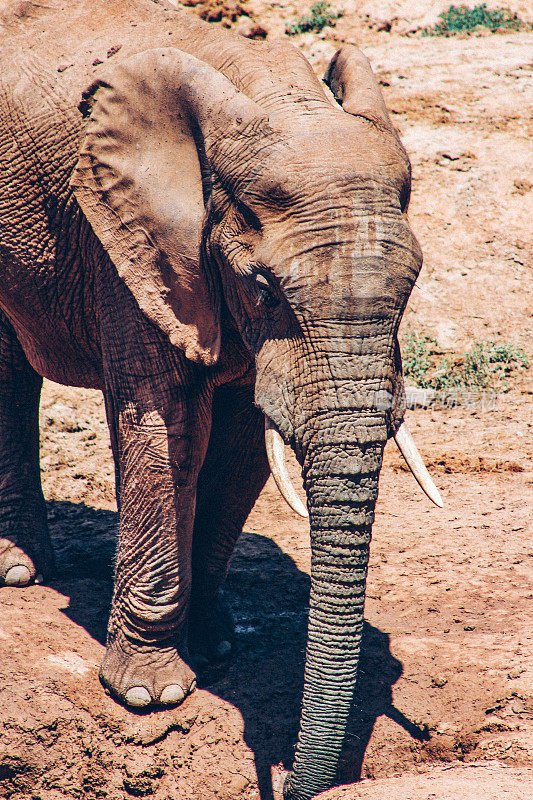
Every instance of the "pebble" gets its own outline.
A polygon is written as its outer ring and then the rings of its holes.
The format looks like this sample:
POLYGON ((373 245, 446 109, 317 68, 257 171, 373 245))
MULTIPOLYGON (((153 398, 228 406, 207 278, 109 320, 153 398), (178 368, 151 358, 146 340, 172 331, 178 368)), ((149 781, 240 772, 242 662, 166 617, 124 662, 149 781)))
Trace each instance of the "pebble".
POLYGON ((525 667, 514 667, 508 671, 507 676, 508 679, 514 679, 518 678, 526 671, 525 667))

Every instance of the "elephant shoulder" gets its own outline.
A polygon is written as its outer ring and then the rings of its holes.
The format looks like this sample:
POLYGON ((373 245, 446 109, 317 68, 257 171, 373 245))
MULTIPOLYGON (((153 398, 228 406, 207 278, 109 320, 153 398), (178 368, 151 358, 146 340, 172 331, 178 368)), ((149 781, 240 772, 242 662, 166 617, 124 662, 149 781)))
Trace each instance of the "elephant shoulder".
POLYGON ((84 124, 83 118, 77 107, 81 93, 79 86, 68 87, 57 70, 52 68, 47 61, 32 53, 22 54, 11 51, 2 54, 2 74, 0 80, 0 136, 5 146, 10 142, 16 149, 20 158, 39 172, 45 169, 51 175, 59 176, 70 162, 71 168, 78 151, 84 124))

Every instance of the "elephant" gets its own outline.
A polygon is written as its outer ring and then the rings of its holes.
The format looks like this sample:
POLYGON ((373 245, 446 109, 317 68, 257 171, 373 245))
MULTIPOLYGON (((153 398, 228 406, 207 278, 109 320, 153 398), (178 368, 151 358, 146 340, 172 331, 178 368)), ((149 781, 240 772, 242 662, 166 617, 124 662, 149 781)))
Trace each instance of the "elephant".
POLYGON ((294 765, 283 786, 286 800, 307 800, 333 783, 357 673, 370 540, 384 445, 394 437, 421 486, 438 506, 442 502, 404 423, 405 395, 397 327, 422 264, 421 250, 409 225, 410 165, 366 57, 354 46, 344 45, 331 60, 322 85, 301 53, 287 42, 249 40, 209 24, 161 0, 50 0, 8 3, 1 14, 0 143, 0 582, 11 587, 47 580, 55 568, 38 461, 38 409, 42 378, 103 391, 115 466, 119 529, 114 588, 100 681, 115 698, 130 708, 177 705, 195 688, 195 665, 226 656, 231 648, 230 621, 220 593, 235 542, 271 471, 284 497, 300 514, 309 516, 312 557, 310 605, 301 723, 294 765), (292 488, 282 456, 285 444, 291 446, 302 468, 307 508, 292 488))

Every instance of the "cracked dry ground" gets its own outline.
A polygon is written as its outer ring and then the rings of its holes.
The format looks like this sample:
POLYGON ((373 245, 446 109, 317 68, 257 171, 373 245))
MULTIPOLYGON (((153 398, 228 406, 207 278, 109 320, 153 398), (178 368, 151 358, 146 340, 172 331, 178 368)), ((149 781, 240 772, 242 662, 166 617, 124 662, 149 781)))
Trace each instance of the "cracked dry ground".
MULTIPOLYGON (((116 521, 112 466, 102 400, 98 393, 45 384, 42 407, 42 470, 59 571, 51 585, 0 591, 0 795, 16 800, 150 797, 156 800, 279 800, 283 769, 290 765, 297 728, 304 656, 309 559, 307 526, 283 506, 270 481, 250 517, 233 562, 226 590, 237 621, 237 651, 227 664, 203 674, 199 690, 179 709, 139 715, 127 712, 105 695, 97 679, 110 597, 116 521)), ((445 508, 437 511, 420 493, 392 446, 388 445, 373 536, 361 675, 338 781, 348 785, 361 776, 374 779, 325 794, 329 798, 476 800, 532 797, 532 710, 531 551, 527 539, 533 484, 531 441, 533 390, 530 377, 522 375, 510 390, 489 404, 409 411, 409 424, 445 498, 445 508)), ((390 37, 367 48, 413 162, 414 188, 410 217, 425 252, 425 267, 403 323, 435 335, 442 347, 462 351, 473 337, 510 341, 532 351, 525 332, 531 307, 526 280, 528 227, 531 217, 531 186, 523 176, 527 155, 526 76, 532 38, 525 33, 468 40, 413 40, 390 37)), ((296 484, 299 471, 292 461, 291 470, 296 484)))

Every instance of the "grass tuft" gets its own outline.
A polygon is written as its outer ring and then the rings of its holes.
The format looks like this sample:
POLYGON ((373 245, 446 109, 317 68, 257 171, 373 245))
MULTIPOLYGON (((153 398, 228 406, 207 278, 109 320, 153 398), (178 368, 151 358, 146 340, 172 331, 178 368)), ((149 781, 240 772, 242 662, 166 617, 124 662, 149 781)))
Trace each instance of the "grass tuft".
POLYGON ((527 368, 530 363, 527 355, 522 348, 506 343, 498 343, 491 341, 474 341, 469 350, 463 355, 444 355, 433 338, 409 330, 404 338, 402 353, 404 375, 420 387, 437 390, 495 390, 505 391, 509 389, 508 379, 514 372, 527 368))
POLYGON ((320 0, 312 5, 309 13, 302 16, 294 22, 286 25, 285 33, 290 36, 296 35, 307 32, 319 32, 325 27, 329 25, 334 26, 339 17, 342 16, 342 12, 338 12, 331 8, 327 0, 320 0))
POLYGON ((433 28, 426 28, 421 32, 426 36, 451 36, 461 33, 471 33, 480 28, 485 28, 493 32, 502 29, 519 31, 530 27, 515 13, 506 8, 488 9, 485 2, 472 8, 463 5, 459 6, 452 5, 439 15, 439 20, 433 28))

